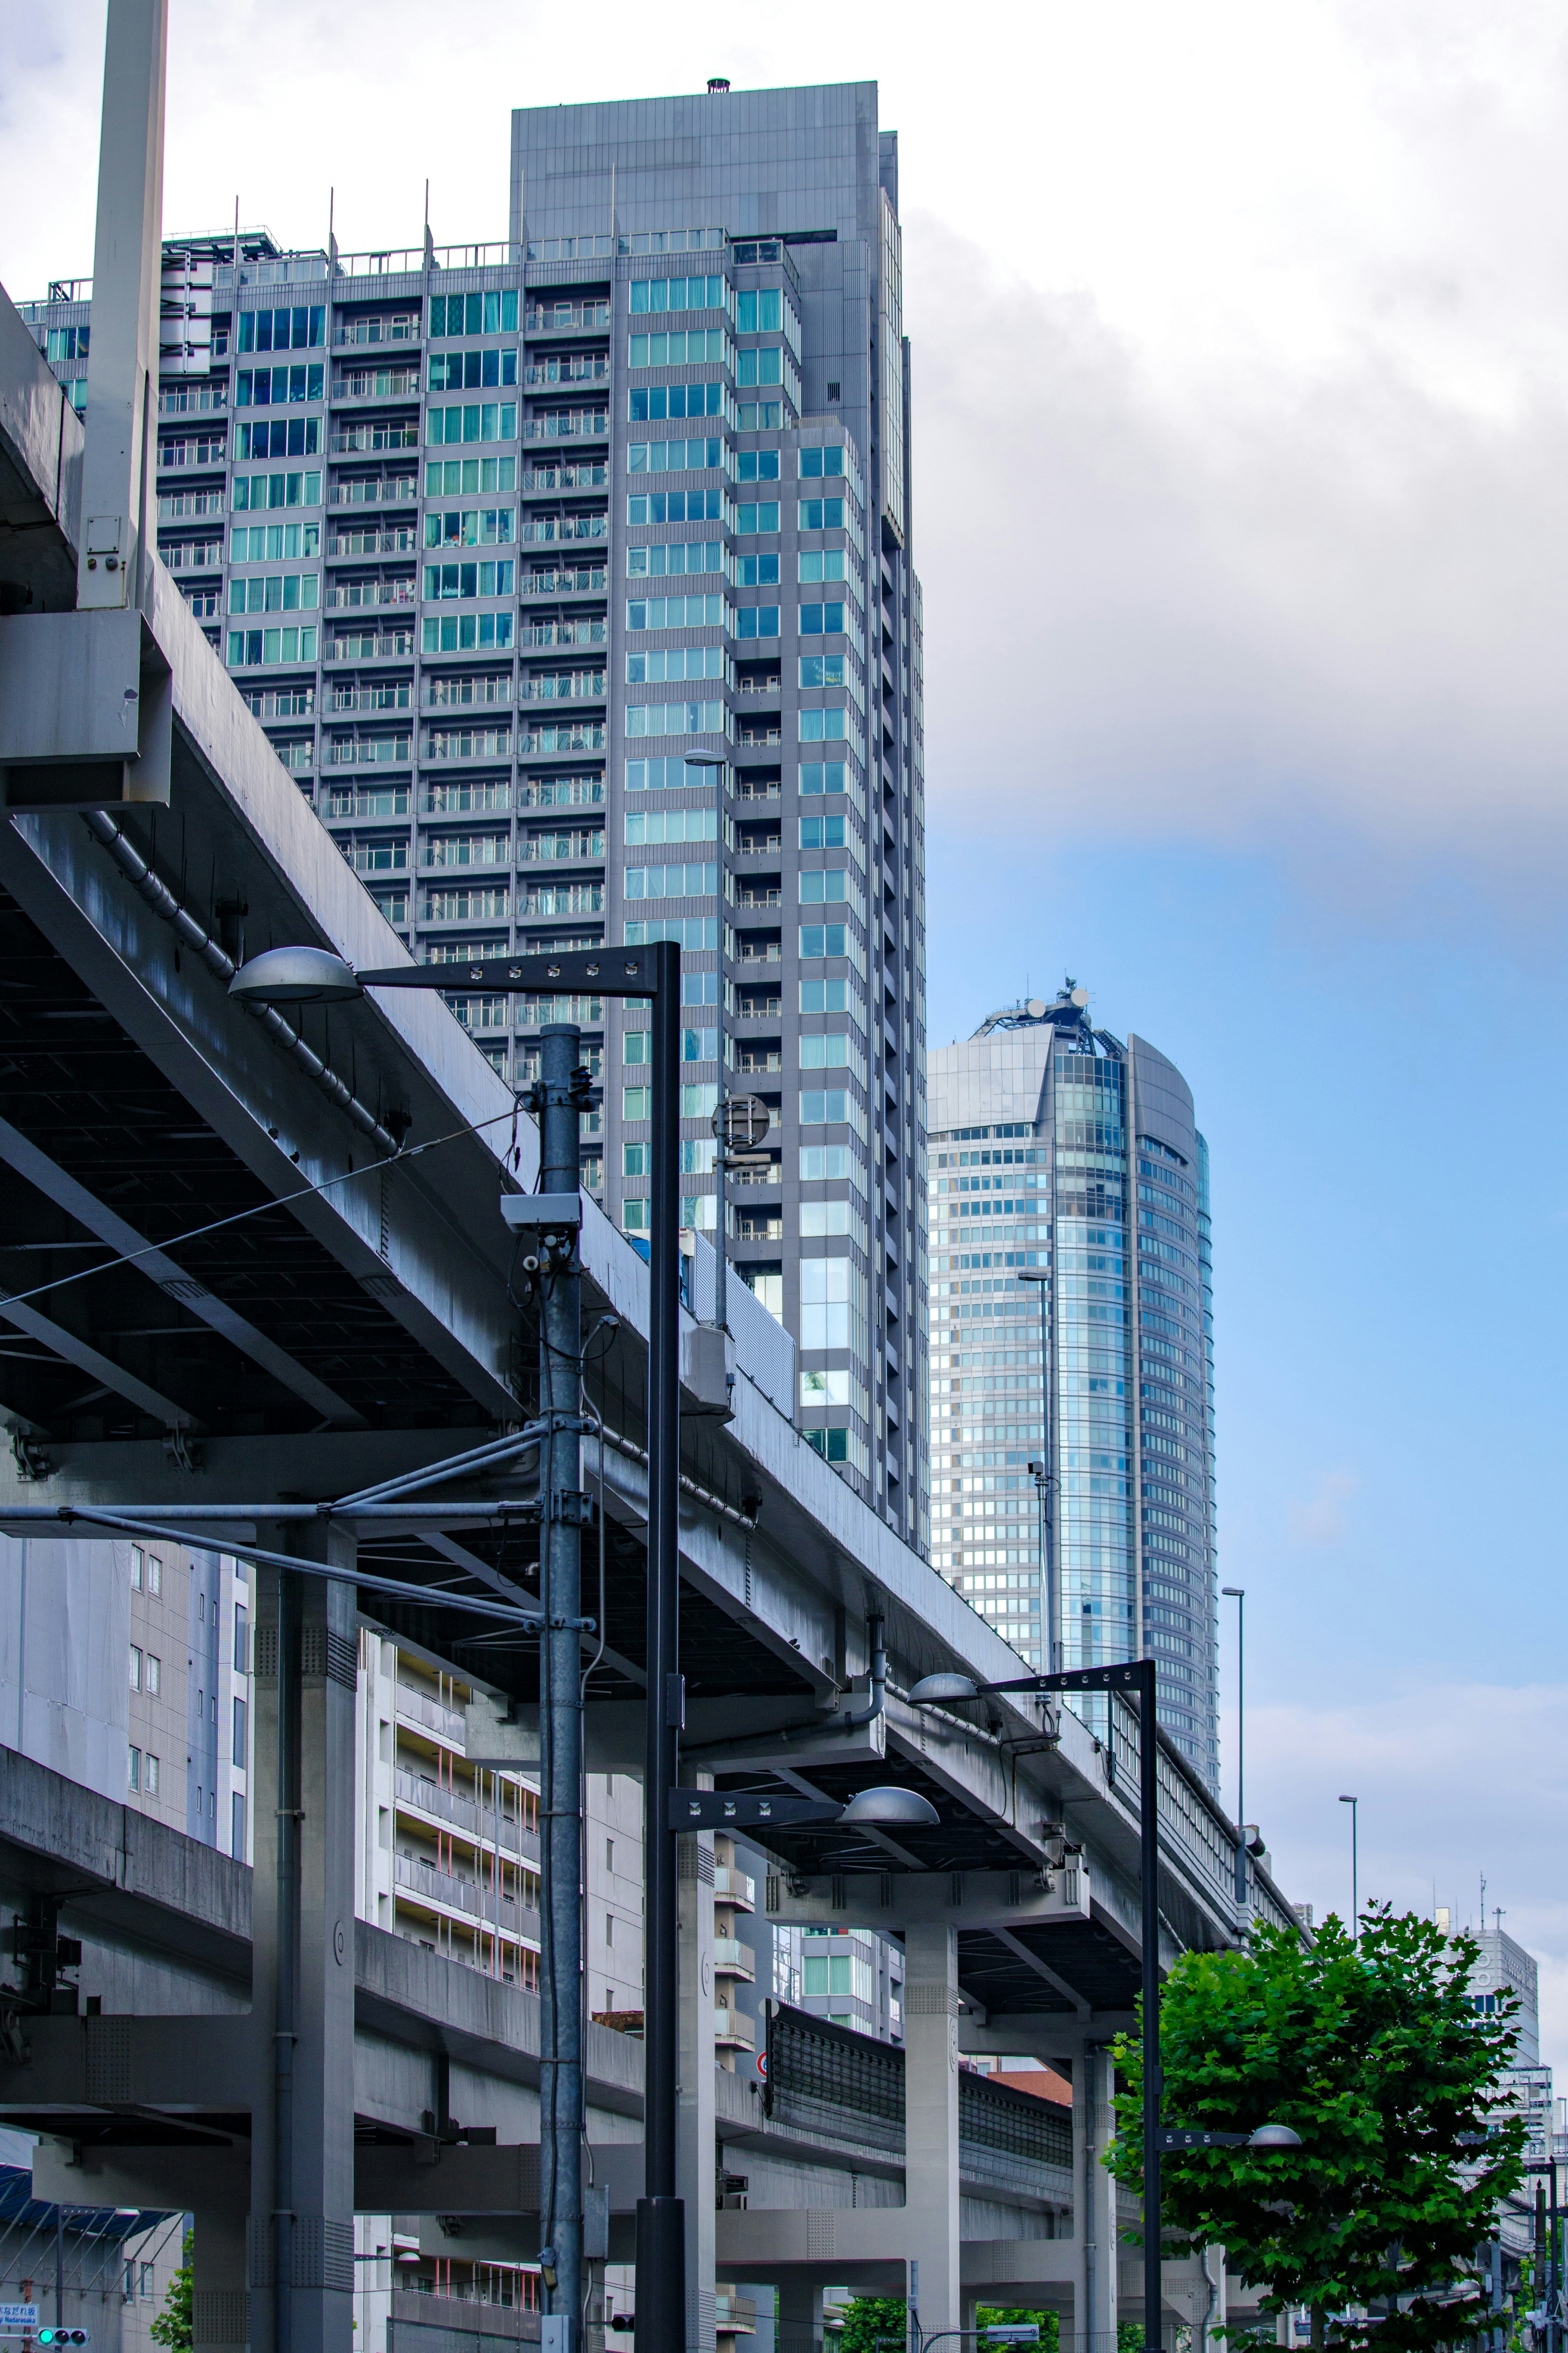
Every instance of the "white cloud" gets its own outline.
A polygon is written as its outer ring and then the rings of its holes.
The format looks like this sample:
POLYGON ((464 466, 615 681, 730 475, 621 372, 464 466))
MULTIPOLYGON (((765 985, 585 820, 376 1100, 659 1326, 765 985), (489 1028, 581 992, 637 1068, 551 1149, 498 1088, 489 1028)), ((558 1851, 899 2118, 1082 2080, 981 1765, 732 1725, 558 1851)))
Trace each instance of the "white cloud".
POLYGON ((1359 1797, 1361 1895, 1429 1914, 1434 1904, 1449 1905, 1458 1925, 1479 1925, 1480 1876, 1486 1874, 1489 1926, 1494 1904, 1503 1906, 1502 1926, 1537 1956, 1542 1965, 1542 2056, 1561 2069, 1568 2065, 1568 1902, 1553 1868, 1568 1832, 1568 1685, 1437 1683, 1390 1690, 1385 1699, 1351 1706, 1299 1702, 1248 1709, 1247 1725, 1247 1813, 1261 1823, 1279 1879, 1291 1898, 1348 1917, 1351 1879, 1351 1810, 1339 1804, 1341 1792, 1359 1797))

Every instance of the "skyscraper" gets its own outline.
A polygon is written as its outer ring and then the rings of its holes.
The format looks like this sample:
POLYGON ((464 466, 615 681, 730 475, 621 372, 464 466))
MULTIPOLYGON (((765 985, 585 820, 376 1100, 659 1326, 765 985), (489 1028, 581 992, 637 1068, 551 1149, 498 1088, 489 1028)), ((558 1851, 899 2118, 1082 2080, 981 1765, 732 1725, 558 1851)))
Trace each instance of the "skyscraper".
POLYGON ((1186 1084, 1171 1061, 1136 1036, 1123 1042, 1090 1023, 1087 993, 1068 983, 1051 1005, 1037 999, 991 1015, 970 1039, 931 1053, 932 1560, 1034 1664, 1044 1665, 1053 1613, 1061 1666, 1079 1667, 1151 1652, 1159 1661, 1160 1720, 1211 1786, 1218 1773, 1214 1482, 1212 1289, 1207 1156, 1186 1084))
MULTIPOLYGON (((903 334, 897 134, 879 131, 874 83, 733 94, 721 82, 700 96, 518 111, 512 123, 510 237, 483 246, 283 252, 265 230, 166 243, 158 459, 160 548, 275 747, 414 954, 424 960, 677 937, 687 974, 682 1146, 689 1223, 713 1226, 713 1115, 720 1091, 761 1094, 773 1116, 764 1164, 731 1181, 730 1251, 738 1271, 797 1338, 803 1433, 909 1539, 925 1541, 923 781, 921 588, 911 565, 909 345, 903 334)), ((578 1017, 601 1092, 584 1147, 584 1181, 635 1235, 647 1221, 647 1031, 644 1011, 453 987, 448 1001, 501 1071, 521 1085, 535 1073, 539 1021, 578 1017)), ((79 402, 90 367, 90 287, 61 280, 23 314, 79 402)))

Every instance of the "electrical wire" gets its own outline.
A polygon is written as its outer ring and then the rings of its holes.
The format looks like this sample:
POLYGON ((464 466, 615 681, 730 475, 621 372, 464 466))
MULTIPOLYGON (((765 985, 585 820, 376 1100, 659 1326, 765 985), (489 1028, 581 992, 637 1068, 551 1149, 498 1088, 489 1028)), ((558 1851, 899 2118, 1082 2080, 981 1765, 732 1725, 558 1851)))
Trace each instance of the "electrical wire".
POLYGON ((10 1305, 29 1301, 74 1282, 179 1248, 194 1240, 306 1198, 322 1196, 332 1187, 406 1162, 451 1142, 478 1134, 511 1117, 510 1111, 465 1126, 337 1176, 310 1183, 163 1240, 106 1260, 92 1267, 79 1269, 24 1292, 0 1298, 0 1312, 10 1305))

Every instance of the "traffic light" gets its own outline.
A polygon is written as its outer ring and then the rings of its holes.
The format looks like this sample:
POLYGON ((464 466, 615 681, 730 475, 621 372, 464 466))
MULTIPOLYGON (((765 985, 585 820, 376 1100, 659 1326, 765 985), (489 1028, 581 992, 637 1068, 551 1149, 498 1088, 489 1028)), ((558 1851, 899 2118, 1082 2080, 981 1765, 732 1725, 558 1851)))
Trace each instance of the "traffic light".
POLYGON ((59 2327, 45 2326, 37 2331, 36 2341, 39 2347, 86 2347, 89 2341, 89 2331, 79 2327, 59 2327))

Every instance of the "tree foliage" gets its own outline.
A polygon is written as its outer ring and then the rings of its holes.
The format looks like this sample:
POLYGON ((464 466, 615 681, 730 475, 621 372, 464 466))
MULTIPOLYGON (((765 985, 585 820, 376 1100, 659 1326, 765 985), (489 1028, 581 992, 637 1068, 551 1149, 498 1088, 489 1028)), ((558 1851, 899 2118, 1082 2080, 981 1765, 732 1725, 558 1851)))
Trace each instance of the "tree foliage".
POLYGON ((187 2232, 184 2239, 182 2266, 170 2278, 163 2307, 150 2323, 150 2336, 167 2353, 191 2353, 193 2343, 193 2235, 187 2232))
POLYGON ((905 2300, 857 2295, 845 2306, 842 2333, 835 2340, 841 2353, 889 2353, 889 2348, 878 2345, 879 2338, 894 2338, 901 2346, 907 2339, 907 2322, 905 2300))
MULTIPOLYGON (((1478 2016, 1465 1989, 1479 1947, 1411 1915, 1370 1907, 1358 1947, 1331 1915, 1308 1949, 1292 1931, 1259 1926, 1248 1952, 1188 1953, 1173 1968, 1161 1999, 1163 2122, 1247 2132, 1264 2121, 1287 2124, 1301 2136, 1302 2148, 1272 2152, 1241 2147, 1168 2153, 1163 2160, 1163 2224, 1180 2249, 1223 2242, 1230 2270, 1266 2290, 1264 2309, 1308 2306, 1315 2347, 1324 2343, 1330 2315, 1341 2346, 1424 2348, 1476 2336, 1486 2325, 1476 2254, 1494 2229, 1498 2202, 1519 2184, 1525 2125, 1500 2084, 1518 2039, 1510 2013, 1478 2016)), ((1137 2040, 1118 2041, 1118 2135, 1105 2161, 1127 2189, 1142 2191, 1142 2054, 1137 2040)))

